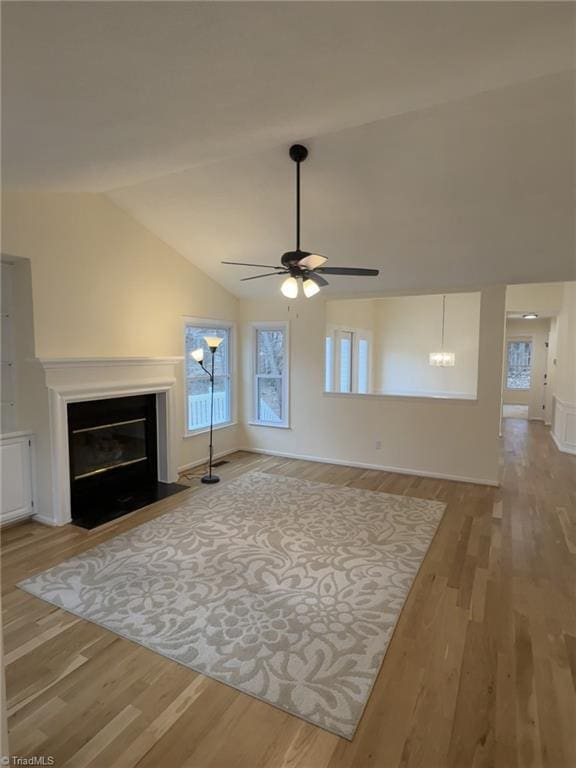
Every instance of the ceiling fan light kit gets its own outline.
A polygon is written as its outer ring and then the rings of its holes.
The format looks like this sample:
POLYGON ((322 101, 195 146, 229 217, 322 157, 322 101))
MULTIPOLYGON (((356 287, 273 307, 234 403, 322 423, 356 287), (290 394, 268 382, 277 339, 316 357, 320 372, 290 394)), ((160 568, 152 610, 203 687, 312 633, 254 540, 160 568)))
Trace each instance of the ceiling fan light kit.
POLYGON ((306 298, 310 298, 318 293, 328 282, 321 274, 328 274, 338 276, 378 276, 380 270, 349 267, 324 267, 327 258, 319 254, 302 250, 300 246, 301 197, 300 192, 300 165, 308 156, 308 149, 300 144, 295 144, 290 147, 289 154, 291 158, 296 164, 296 246, 295 250, 285 252, 281 258, 281 266, 277 266, 238 262, 221 262, 228 265, 255 267, 270 269, 274 271, 240 279, 246 281, 277 275, 289 275, 281 284, 281 292, 286 298, 293 299, 297 298, 299 294, 299 280, 303 281, 303 292, 306 298))
POLYGON ((299 287, 296 278, 292 277, 288 277, 288 278, 284 280, 281 286, 281 291, 284 296, 292 299, 297 298, 299 291, 299 287))
POLYGON ((320 286, 313 280, 308 278, 303 281, 303 290, 306 298, 310 298, 316 294, 320 291, 320 286))

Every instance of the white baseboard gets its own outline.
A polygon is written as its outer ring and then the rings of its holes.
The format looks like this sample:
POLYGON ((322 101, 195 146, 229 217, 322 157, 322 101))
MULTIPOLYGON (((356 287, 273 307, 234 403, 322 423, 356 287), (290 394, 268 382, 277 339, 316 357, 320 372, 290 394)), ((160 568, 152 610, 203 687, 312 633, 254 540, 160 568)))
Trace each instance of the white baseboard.
POLYGON ((16 511, 9 513, 4 513, 0 521, 0 526, 9 525, 26 520, 31 518, 33 516, 28 512, 16 511))
MULTIPOLYGON (((208 463, 208 456, 206 458, 180 466, 177 469, 178 475, 186 471, 208 463)), ((236 447, 225 451, 214 454, 213 460, 216 461, 226 456, 244 449, 236 447)))
POLYGON ((71 523, 71 519, 64 521, 60 520, 56 521, 52 518, 41 514, 34 514, 31 519, 36 522, 52 527, 60 527, 71 523))
POLYGON ((433 472, 424 470, 395 467, 344 460, 335 459, 292 453, 261 449, 250 447, 239 449, 248 452, 285 458, 293 459, 365 469, 369 469, 407 475, 433 478, 495 487, 499 487, 500 481, 481 478, 477 478, 433 472))
POLYGON ((558 438, 552 430, 550 433, 553 440, 557 448, 562 452, 574 455, 576 455, 576 446, 565 443, 558 438))

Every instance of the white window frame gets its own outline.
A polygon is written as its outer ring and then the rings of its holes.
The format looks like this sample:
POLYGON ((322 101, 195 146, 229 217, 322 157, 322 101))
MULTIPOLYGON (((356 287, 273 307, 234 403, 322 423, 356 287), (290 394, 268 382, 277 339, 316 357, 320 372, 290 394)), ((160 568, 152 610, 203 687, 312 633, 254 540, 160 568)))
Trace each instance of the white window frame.
POLYGON ((332 358, 333 368, 331 372, 326 370, 326 348, 324 343, 324 386, 329 378, 333 386, 329 390, 323 389, 326 394, 370 394, 373 378, 373 335, 372 331, 349 326, 329 324, 324 337, 332 337, 332 358), (340 356, 340 341, 343 333, 352 333, 352 369, 351 373, 352 385, 350 392, 342 392, 339 388, 340 356), (366 341, 368 345, 368 355, 367 359, 368 365, 367 373, 368 393, 359 393, 359 344, 361 340, 366 341))
POLYGON ((251 365, 252 417, 248 424, 255 426, 261 426, 286 429, 290 429, 290 345, 289 322, 282 321, 278 322, 263 322, 251 323, 250 341, 251 351, 251 365), (281 422, 271 422, 260 420, 258 416, 258 392, 257 381, 259 376, 266 378, 264 374, 257 374, 257 332, 267 330, 275 331, 281 329, 284 333, 284 352, 282 386, 283 418, 281 422))
POLYGON ((210 431, 209 427, 202 427, 192 430, 188 428, 189 421, 188 416, 188 389, 186 335, 186 330, 188 326, 221 329, 228 330, 229 356, 229 380, 230 384, 229 407, 230 419, 226 422, 213 425, 214 430, 222 429, 237 425, 237 402, 236 393, 237 389, 236 382, 237 363, 236 338, 236 325, 232 322, 209 318, 187 317, 183 318, 182 333, 184 352, 183 379, 184 405, 184 438, 190 438, 210 431))
POLYGON ((330 393, 335 392, 334 384, 335 370, 335 338, 333 333, 327 331, 325 335, 324 346, 324 391, 330 393), (330 343, 330 365, 328 361, 327 344, 328 340, 330 343))

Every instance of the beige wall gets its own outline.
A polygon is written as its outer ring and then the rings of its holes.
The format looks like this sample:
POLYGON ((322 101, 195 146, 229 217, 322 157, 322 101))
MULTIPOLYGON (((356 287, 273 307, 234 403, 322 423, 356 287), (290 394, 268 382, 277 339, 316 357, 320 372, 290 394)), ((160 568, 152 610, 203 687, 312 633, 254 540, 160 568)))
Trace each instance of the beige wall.
POLYGON ((346 326, 367 331, 374 331, 376 319, 375 312, 377 300, 369 299, 350 299, 346 300, 334 300, 326 302, 326 320, 327 324, 346 326))
POLYGON ((35 317, 36 354, 40 357, 174 355, 183 353, 180 326, 183 315, 209 316, 232 320, 236 318, 237 300, 230 294, 102 195, 84 194, 6 194, 3 200, 2 252, 31 260, 35 317))
MULTIPOLYGON (((238 303, 234 297, 103 196, 95 194, 10 193, 3 196, 2 250, 4 254, 30 260, 34 311, 35 353, 37 357, 79 357, 174 356, 183 354, 183 317, 188 316, 216 318, 236 323, 238 303)), ((200 460, 206 456, 205 435, 180 440, 179 467, 200 460)), ((218 431, 218 452, 238 446, 238 428, 232 427, 218 431)), ((181 411, 177 417, 184 435, 184 397, 180 381, 178 401, 181 411)), ((23 415, 21 429, 30 426, 23 415)))
MULTIPOLYGON (((498 481, 498 440, 505 289, 497 286, 483 290, 481 303, 478 399, 473 401, 451 401, 380 396, 323 394, 323 357, 326 308, 322 300, 284 302, 275 297, 268 300, 247 300, 240 302, 244 344, 250 343, 249 322, 286 320, 290 322, 291 397, 291 429, 245 426, 245 445, 253 449, 365 465, 396 468, 413 473, 433 474, 493 483, 498 481)), ((243 355, 243 383, 246 413, 250 407, 251 371, 247 356, 243 355)))
POLYGON ((560 312, 563 300, 563 282, 555 283, 541 283, 514 285, 507 286, 506 297, 506 311, 513 313, 520 313, 535 312, 542 316, 556 315, 560 312))
POLYGON ((477 388, 479 324, 480 312, 480 294, 476 293, 446 294, 445 340, 444 349, 455 353, 456 363, 454 367, 443 368, 429 365, 429 352, 441 351, 442 295, 396 297, 377 300, 377 343, 378 357, 376 389, 382 393, 417 393, 475 397, 477 388))

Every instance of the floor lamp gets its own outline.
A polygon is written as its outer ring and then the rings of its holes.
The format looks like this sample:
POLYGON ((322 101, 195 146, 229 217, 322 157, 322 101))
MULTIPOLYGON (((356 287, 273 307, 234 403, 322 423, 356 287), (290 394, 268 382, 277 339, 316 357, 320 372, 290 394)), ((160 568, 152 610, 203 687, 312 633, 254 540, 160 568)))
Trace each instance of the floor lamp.
POLYGON ((207 484, 214 484, 220 481, 219 476, 212 474, 213 456, 213 425, 214 403, 214 363, 215 353, 224 338, 204 336, 204 339, 211 353, 211 372, 203 365, 204 355, 204 350, 199 348, 191 352, 191 356, 202 368, 209 377, 211 385, 210 424, 209 465, 208 473, 201 478, 201 482, 207 484))

